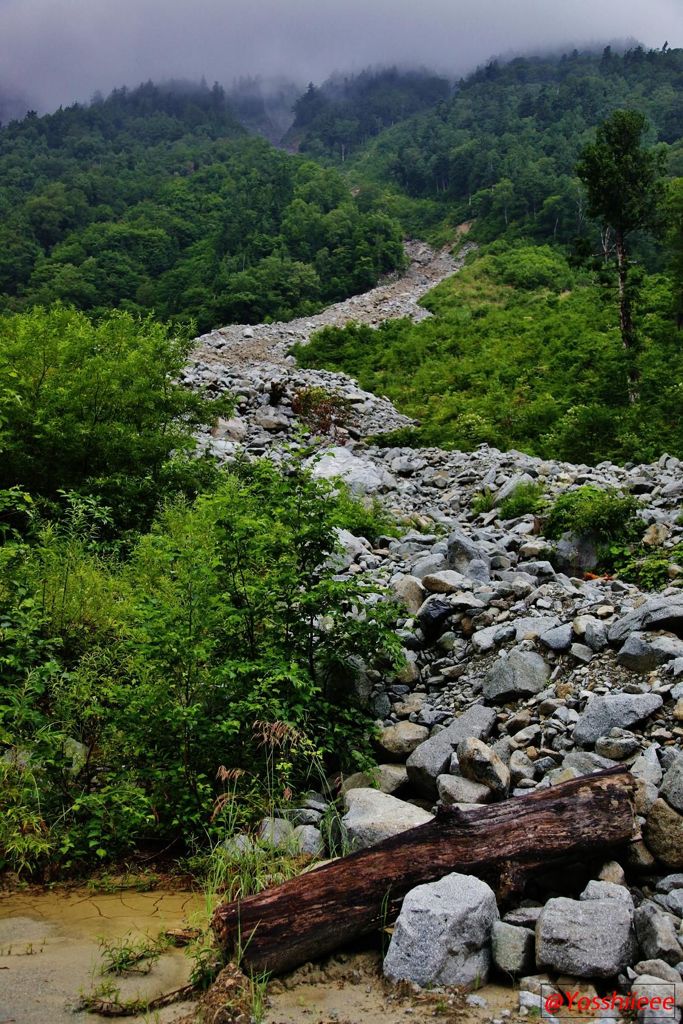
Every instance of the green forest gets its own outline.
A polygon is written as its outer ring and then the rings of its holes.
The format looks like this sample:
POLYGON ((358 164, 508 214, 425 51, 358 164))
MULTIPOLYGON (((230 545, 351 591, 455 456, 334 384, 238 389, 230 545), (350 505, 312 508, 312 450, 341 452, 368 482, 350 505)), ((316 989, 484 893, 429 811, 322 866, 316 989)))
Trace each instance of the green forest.
POLYGON ((131 91, 122 89, 88 106, 75 105, 42 118, 30 114, 0 130, 0 307, 10 312, 59 301, 99 315, 112 307, 143 314, 151 312, 162 320, 193 321, 200 332, 230 322, 251 322, 305 315, 328 303, 372 286, 380 274, 403 265, 399 226, 375 207, 359 209, 338 172, 278 151, 264 140, 246 135, 220 87, 174 91, 148 84, 131 91))
POLYGON ((570 54, 556 59, 522 58, 486 66, 457 86, 451 99, 380 134, 346 167, 361 196, 379 197, 409 231, 443 244, 463 224, 479 248, 464 272, 437 288, 424 302, 435 318, 419 324, 387 322, 376 332, 363 327, 326 330, 297 355, 302 365, 327 367, 357 375, 362 385, 385 394, 421 424, 395 440, 468 449, 481 442, 574 460, 652 460, 665 451, 683 454, 681 328, 683 317, 683 131, 680 96, 683 79, 683 50, 636 48, 619 55, 607 48, 600 54, 570 54), (636 156, 645 177, 613 168, 602 189, 617 195, 646 198, 642 208, 604 209, 591 193, 588 170, 581 167, 603 125, 612 125, 614 116, 624 135, 611 146, 612 158, 625 169, 636 156), (624 286, 631 323, 630 338, 620 328, 619 287, 624 286))

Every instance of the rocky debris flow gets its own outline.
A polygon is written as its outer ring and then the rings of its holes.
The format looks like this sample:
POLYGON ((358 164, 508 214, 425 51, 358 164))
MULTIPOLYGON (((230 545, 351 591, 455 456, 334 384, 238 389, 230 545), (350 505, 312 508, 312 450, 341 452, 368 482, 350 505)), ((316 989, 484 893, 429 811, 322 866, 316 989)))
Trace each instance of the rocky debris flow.
POLYGON ((185 380, 216 395, 228 390, 236 396, 236 413, 201 442, 226 461, 242 453, 279 459, 303 423, 295 408, 305 389, 321 389, 343 399, 344 423, 329 412, 326 432, 304 422, 308 435, 322 434, 320 456, 311 463, 318 477, 344 480, 359 497, 377 497, 406 525, 398 537, 362 538, 340 530, 339 577, 362 576, 384 587, 402 606, 394 627, 404 649, 405 663, 393 673, 359 667, 357 693, 378 723, 378 770, 342 780, 343 808, 319 796, 262 823, 261 840, 307 852, 367 846, 430 819, 438 802, 462 808, 512 798, 615 765, 627 766, 636 780, 636 808, 642 836, 604 865, 589 861, 564 877, 537 881, 519 905, 505 908, 502 922, 477 881, 454 875, 408 895, 385 966, 389 976, 431 985, 461 983, 476 970, 518 977, 521 1013, 540 1008, 541 990, 558 975, 578 979, 609 979, 623 991, 654 985, 653 977, 681 992, 683 959, 683 568, 670 555, 683 540, 683 463, 665 454, 651 465, 575 465, 481 445, 472 452, 373 446, 362 439, 408 423, 386 400, 364 393, 345 375, 298 370, 285 354, 292 341, 304 341, 324 323, 379 322, 384 316, 424 315, 414 300, 459 265, 449 257, 413 245, 410 274, 307 320, 249 328, 232 327, 205 337, 185 380), (619 579, 592 576, 597 552, 590 538, 566 536, 556 545, 544 538, 534 514, 502 519, 500 502, 523 482, 536 484, 548 500, 584 484, 637 496, 644 542, 668 564, 669 586, 653 595, 619 579), (462 915, 477 924, 475 937, 466 940, 462 915), (473 510, 474 498, 490 495, 484 512, 473 510))
POLYGON ((347 375, 323 371, 298 369, 288 351, 295 343, 306 344, 314 333, 326 326, 342 327, 353 322, 375 327, 388 319, 409 318, 416 322, 432 315, 417 302, 434 286, 461 268, 472 245, 465 245, 456 258, 446 250, 436 253, 421 242, 410 241, 405 244, 410 267, 401 277, 393 275, 374 289, 329 307, 319 314, 282 323, 250 325, 232 325, 199 337, 193 357, 184 374, 184 382, 190 387, 203 389, 210 397, 228 393, 235 397, 236 409, 233 418, 220 420, 211 434, 201 437, 201 445, 222 459, 231 459, 242 447, 256 455, 267 451, 275 455, 284 438, 295 429, 314 434, 318 425, 296 412, 301 396, 315 388, 333 397, 326 411, 317 406, 317 419, 330 420, 336 436, 344 440, 389 432, 412 425, 411 419, 397 412, 389 401, 363 390, 347 375))

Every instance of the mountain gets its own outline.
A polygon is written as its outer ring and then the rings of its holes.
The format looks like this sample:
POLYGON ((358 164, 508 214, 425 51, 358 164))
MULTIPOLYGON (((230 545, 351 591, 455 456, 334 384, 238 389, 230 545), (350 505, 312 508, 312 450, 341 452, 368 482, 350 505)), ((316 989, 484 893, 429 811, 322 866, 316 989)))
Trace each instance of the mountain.
POLYGON ((420 427, 394 440, 467 449, 483 442, 554 457, 600 461, 656 458, 664 450, 683 455, 683 431, 678 384, 683 374, 680 338, 683 303, 683 50, 633 48, 621 54, 605 51, 493 62, 457 84, 453 97, 378 134, 352 153, 342 167, 360 202, 380 201, 407 231, 443 244, 466 238, 479 246, 462 275, 445 283, 424 300, 434 317, 421 323, 381 324, 377 332, 364 327, 328 328, 297 354, 303 364, 354 374, 363 387, 388 395, 403 412, 419 420, 420 427), (590 216, 586 190, 575 169, 581 152, 607 117, 623 108, 646 116, 643 151, 660 154, 664 170, 658 222, 629 234, 629 291, 638 343, 627 352, 620 326, 613 230, 590 216), (641 377, 637 397, 629 384, 629 375, 641 377))
POLYGON ((113 306, 166 319, 194 319, 201 330, 233 320, 257 320, 303 314, 375 283, 379 274, 402 265, 399 227, 378 210, 358 207, 338 173, 276 150, 264 140, 246 134, 222 88, 172 83, 165 87, 148 83, 133 90, 121 89, 86 106, 76 105, 41 118, 33 114, 0 130, 0 308, 18 310, 59 300, 85 310, 104 311, 113 306))

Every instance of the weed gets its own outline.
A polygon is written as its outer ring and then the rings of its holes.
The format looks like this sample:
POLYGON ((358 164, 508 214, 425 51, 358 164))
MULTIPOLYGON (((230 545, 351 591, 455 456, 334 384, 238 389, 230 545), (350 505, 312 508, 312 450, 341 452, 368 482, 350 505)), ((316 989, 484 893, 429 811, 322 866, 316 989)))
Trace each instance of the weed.
POLYGON ((541 484, 531 482, 518 484, 509 496, 502 501, 499 508, 500 518, 504 520, 512 519, 521 516, 538 512, 541 506, 544 492, 541 484))
POLYGON ((251 1008, 251 1017, 253 1024, 260 1024, 264 1020, 267 1003, 267 987, 269 976, 266 972, 258 974, 251 973, 249 977, 249 981, 251 1008))
POLYGON ((110 974, 121 976, 133 974, 148 974, 168 947, 168 940, 160 936, 154 939, 144 937, 134 941, 129 934, 124 937, 110 941, 99 939, 100 953, 103 963, 101 970, 102 975, 110 974))
POLYGON ((485 490, 476 494, 473 498, 471 504, 471 508, 472 514, 476 516, 482 514, 492 511, 495 506, 495 495, 493 491, 485 490))

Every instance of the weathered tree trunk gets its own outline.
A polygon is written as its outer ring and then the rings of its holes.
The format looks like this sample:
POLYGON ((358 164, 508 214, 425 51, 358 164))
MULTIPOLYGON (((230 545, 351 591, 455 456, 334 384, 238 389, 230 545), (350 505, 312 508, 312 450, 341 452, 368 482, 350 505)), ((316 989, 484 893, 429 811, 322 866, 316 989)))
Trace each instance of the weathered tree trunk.
POLYGON ((620 315, 620 328, 622 343, 628 357, 628 384, 629 402, 634 403, 639 398, 639 372, 637 362, 637 339, 634 324, 628 284, 628 262, 624 234, 621 229, 617 229, 615 243, 617 262, 620 315))
POLYGON ((632 775, 618 767, 524 796, 463 812, 445 807, 434 820, 258 894, 217 908, 212 923, 218 941, 229 956, 239 947, 243 953, 243 963, 253 969, 279 973, 326 954, 394 919, 404 895, 416 885, 433 881, 455 871, 481 876, 497 887, 502 897, 518 887, 532 868, 578 858, 637 837, 632 775))

